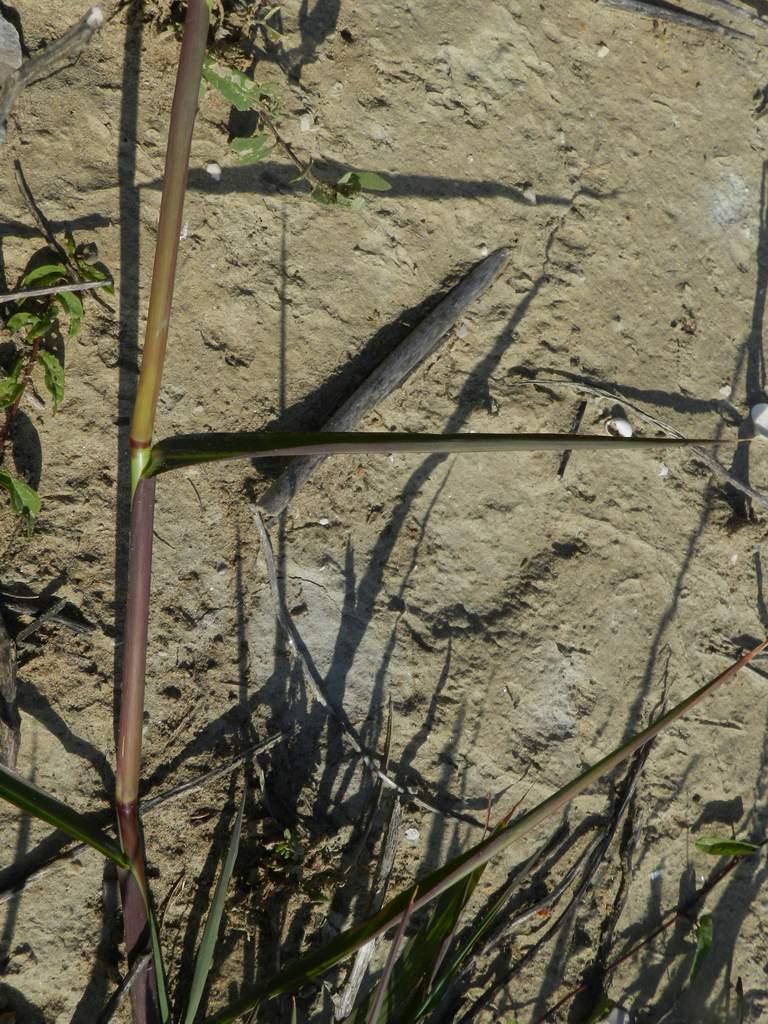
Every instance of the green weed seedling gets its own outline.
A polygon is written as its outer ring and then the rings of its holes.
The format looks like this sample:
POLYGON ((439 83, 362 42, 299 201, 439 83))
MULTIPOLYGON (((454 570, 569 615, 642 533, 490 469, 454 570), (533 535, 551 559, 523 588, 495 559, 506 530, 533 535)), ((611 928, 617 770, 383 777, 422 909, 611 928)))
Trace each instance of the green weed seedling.
MULTIPOLYGON (((66 337, 71 340, 76 337, 82 327, 83 305, 80 296, 72 291, 55 291, 46 296, 21 299, 4 324, 20 341, 20 351, 11 368, 0 380, 0 411, 4 411, 4 420, 0 429, 0 464, 3 458, 12 423, 27 387, 31 384, 38 369, 42 370, 43 384, 50 396, 55 414, 64 396, 65 376, 61 361, 51 348, 54 341, 64 334, 62 320, 67 320, 66 337)), ((40 509, 40 498, 33 488, 0 465, 0 488, 7 492, 12 510, 20 516, 26 532, 31 532, 40 509)), ((41 264, 28 271, 21 279, 20 290, 53 288, 67 281, 67 270, 62 262, 41 264)), ((113 289, 107 273, 89 262, 83 250, 77 247, 72 239, 67 238, 67 251, 72 265, 84 281, 105 281, 104 289, 110 293, 113 289)))
MULTIPOLYGON (((347 206, 357 210, 364 205, 364 192, 386 192, 392 187, 383 176, 373 171, 359 170, 347 170, 334 182, 325 180, 317 176, 310 161, 303 160, 279 132, 277 125, 283 112, 282 102, 273 85, 253 81, 241 71, 220 64, 206 56, 203 65, 203 78, 229 103, 240 111, 253 111, 259 115, 259 129, 250 137, 234 137, 229 144, 241 165, 253 164, 265 159, 277 148, 285 153, 298 170, 296 182, 304 180, 309 185, 311 198, 322 206, 347 206)), ((279 8, 272 8, 273 14, 279 8)))

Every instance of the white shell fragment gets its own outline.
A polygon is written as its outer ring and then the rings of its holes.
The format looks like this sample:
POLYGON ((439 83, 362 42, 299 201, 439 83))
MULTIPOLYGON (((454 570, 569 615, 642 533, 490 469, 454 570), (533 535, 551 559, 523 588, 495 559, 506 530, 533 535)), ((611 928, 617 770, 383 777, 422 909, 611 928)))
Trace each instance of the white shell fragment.
POLYGON ((219 164, 215 162, 209 162, 205 168, 207 174, 217 181, 220 181, 222 176, 222 170, 219 164))
POLYGON ((633 436, 633 429, 629 421, 621 417, 614 417, 607 421, 606 426, 607 431, 614 436, 629 438, 633 436))
POLYGON ((404 836, 406 840, 411 843, 416 843, 420 837, 420 834, 419 830, 413 827, 411 827, 405 830, 404 836))
POLYGON ((768 439, 768 404, 764 403, 759 403, 752 407, 750 413, 753 423, 755 431, 755 436, 764 439, 768 439))

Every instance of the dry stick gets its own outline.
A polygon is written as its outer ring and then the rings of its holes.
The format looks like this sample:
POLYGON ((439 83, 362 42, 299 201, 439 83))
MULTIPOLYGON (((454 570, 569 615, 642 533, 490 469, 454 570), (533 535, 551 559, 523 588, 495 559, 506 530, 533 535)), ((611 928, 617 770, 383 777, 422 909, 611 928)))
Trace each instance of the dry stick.
MULTIPOLYGON (((377 937, 369 941, 358 950, 344 988, 338 997, 333 997, 334 1007, 334 1020, 339 1021, 345 1020, 352 1011, 369 964, 373 958, 381 937, 377 937)), ((385 844, 377 875, 377 886, 376 897, 370 912, 377 912, 383 904, 393 866, 402 815, 402 805, 399 799, 396 795, 388 823, 385 844)))
POLYGON ((140 971, 147 966, 151 957, 151 953, 147 953, 135 960, 128 972, 105 1006, 102 1012, 97 1019, 96 1024, 109 1024, 130 991, 132 986, 140 971))
MULTIPOLYGON (((559 386, 583 391, 621 404, 627 408, 631 409, 642 419, 678 439, 684 439, 685 435, 661 419, 645 411, 640 407, 624 398, 621 394, 576 381, 546 378, 537 378, 529 380, 516 380, 507 382, 508 386, 516 387, 523 386, 559 386)), ((693 444, 689 450, 695 454, 697 458, 708 466, 712 472, 757 503, 768 508, 768 497, 741 481, 732 474, 703 448, 693 444)))
MULTIPOLYGON (((357 389, 323 426, 324 431, 350 431, 358 424, 359 420, 403 382, 416 366, 431 355, 468 307, 488 289, 502 270, 509 256, 508 249, 499 249, 476 266, 464 280, 451 291, 414 331, 409 334, 357 389)), ((293 459, 288 467, 273 483, 259 501, 259 505, 268 516, 278 516, 299 490, 309 479, 323 460, 323 456, 309 456, 293 459)))
POLYGON ((52 295, 64 292, 76 292, 100 288, 113 283, 110 279, 94 281, 80 281, 75 283, 34 289, 22 290, 8 293, 0 294, 0 304, 10 302, 18 302, 30 298, 52 295))
MULTIPOLYGON (((16 159, 14 163, 14 171, 16 182, 26 206, 41 233, 50 247, 64 263, 66 275, 72 284, 83 284, 78 268, 66 250, 57 239, 50 223, 35 200, 24 174, 20 160, 16 159)), ((103 308, 114 316, 114 309, 98 292, 93 296, 103 308)), ((101 285, 111 282, 104 280, 101 285)))
MULTIPOLYGON (((247 758, 265 752, 273 747, 285 737, 286 733, 278 733, 258 743, 251 745, 226 764, 204 773, 186 782, 177 785, 164 792, 141 803, 142 816, 186 793, 193 791, 237 770, 247 758)), ((78 843, 39 868, 31 872, 17 885, 0 893, 0 905, 18 896, 32 884, 69 862, 74 860, 89 847, 87 843, 78 843)), ((112 830, 115 826, 109 824, 108 828, 112 830)))
POLYGON ((663 20, 714 33, 725 36, 754 40, 754 36, 748 33, 722 25, 707 18, 693 14, 677 12, 638 0, 597 0, 598 5, 641 15, 658 20, 663 20))
POLYGON ((739 6, 728 0, 698 0, 702 6, 709 6, 721 10, 730 15, 762 25, 766 25, 766 22, 758 15, 739 6))
POLYGON ((280 596, 274 564, 274 555, 270 538, 260 513, 255 509, 254 515, 267 567, 267 572, 279 622, 287 637, 302 670, 302 676, 315 698, 326 710, 333 721, 346 737, 366 768, 385 785, 396 792, 403 798, 432 813, 457 819, 480 828, 484 827, 483 823, 469 815, 446 812, 429 803, 398 783, 375 764, 372 756, 362 745, 355 729, 327 698, 323 688, 323 681, 302 651, 301 638, 280 596))
POLYGON ((20 720, 16 705, 16 669, 14 648, 0 611, 0 764, 15 771, 20 738, 20 720))
POLYGON ((0 142, 4 141, 6 120, 23 88, 48 74, 54 65, 66 58, 79 53, 90 41, 93 35, 103 24, 103 13, 99 7, 91 7, 79 21, 56 40, 48 44, 44 49, 26 61, 6 78, 0 87, 0 142))

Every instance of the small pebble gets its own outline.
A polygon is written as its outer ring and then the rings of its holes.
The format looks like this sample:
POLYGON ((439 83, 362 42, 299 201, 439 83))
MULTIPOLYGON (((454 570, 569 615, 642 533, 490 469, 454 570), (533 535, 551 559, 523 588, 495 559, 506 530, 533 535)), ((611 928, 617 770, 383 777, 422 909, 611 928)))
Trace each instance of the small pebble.
POLYGON ((657 869, 649 873, 649 877, 651 881, 656 881, 662 877, 662 870, 657 869))
POLYGON ((322 517, 318 519, 318 524, 322 526, 326 526, 330 525, 330 520, 326 517, 322 517))
POLYGON ((181 241, 185 240, 188 236, 188 222, 184 222, 181 229, 180 236, 179 236, 181 241))
POLYGON ((722 385, 719 389, 718 393, 720 398, 724 400, 729 399, 732 395, 732 389, 731 385, 726 383, 722 385))
POLYGON ((734 552, 729 555, 728 562, 729 566, 735 567, 738 561, 738 554, 734 552))
POLYGON ((220 181, 222 176, 222 170, 220 165, 216 162, 208 162, 205 168, 207 174, 217 181, 220 181))
POLYGON ((484 243, 480 245, 479 249, 481 256, 486 257, 489 252, 488 246, 484 243))
POLYGON ((411 828, 406 829, 404 835, 406 840, 411 843, 415 843, 420 839, 420 834, 419 830, 413 827, 409 827, 411 828))
POLYGON ((609 51, 609 47, 606 44, 602 43, 597 47, 597 53, 598 57, 602 59, 608 55, 609 51))
POLYGON ((612 417, 606 424, 606 431, 614 436, 629 438, 633 436, 633 430, 631 424, 625 419, 621 417, 612 417))
POLYGON ((527 186, 523 191, 523 196, 526 200, 526 201, 532 205, 537 205, 537 194, 533 186, 527 186))
POLYGON ((764 403, 759 403, 751 408, 751 416, 755 430, 755 435, 763 439, 768 439, 768 404, 764 403))
POLYGON ((666 464, 662 462, 658 468, 658 476, 662 479, 666 479, 669 475, 669 468, 666 464))

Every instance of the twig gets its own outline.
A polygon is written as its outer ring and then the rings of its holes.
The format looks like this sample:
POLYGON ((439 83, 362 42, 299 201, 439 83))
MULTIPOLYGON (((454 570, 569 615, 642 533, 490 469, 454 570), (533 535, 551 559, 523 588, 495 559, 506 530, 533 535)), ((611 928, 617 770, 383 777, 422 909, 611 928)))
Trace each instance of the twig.
MULTIPOLYGON (((248 747, 226 764, 195 777, 141 803, 142 814, 146 814, 183 794, 190 792, 234 771, 248 758, 264 752, 273 747, 284 738, 285 733, 279 733, 248 747)), ((32 871, 17 885, 0 893, 0 905, 18 896, 32 884, 61 866, 78 858, 81 853, 89 848, 86 843, 79 843, 56 856, 47 863, 32 871)), ((111 831, 113 827, 111 822, 105 826, 111 831)))
POLYGON ((16 672, 14 648, 0 611, 0 764, 15 770, 20 738, 20 719, 16 706, 16 672))
POLYGON ((110 279, 95 281, 79 281, 75 283, 65 284, 43 288, 16 291, 0 295, 0 303, 15 302, 30 298, 57 294, 63 292, 74 292, 97 289, 113 283, 110 279))
POLYGON ((91 7, 79 21, 56 40, 48 44, 45 49, 26 61, 6 78, 0 88, 0 144, 4 139, 6 121, 22 89, 46 75, 55 64, 67 57, 80 52, 90 41, 93 35, 103 24, 103 13, 99 7, 91 7))
POLYGON ((765 21, 757 14, 748 11, 728 0, 698 0, 702 6, 709 6, 716 9, 724 11, 726 14, 756 23, 765 26, 765 21))
MULTIPOLYGON (((356 999, 369 965, 381 940, 380 936, 369 941, 358 950, 344 987, 339 996, 331 996, 334 1007, 334 1021, 344 1021, 352 1012, 356 999)), ((370 908, 370 914, 378 911, 383 904, 393 866, 402 815, 402 805, 396 795, 390 814, 384 847, 377 875, 377 883, 374 902, 370 908)))
MULTIPOLYGON (((508 258, 508 249, 498 249, 476 266, 464 280, 449 293, 415 330, 410 333, 355 391, 351 396, 326 423, 322 429, 329 431, 348 431, 354 429, 359 420, 402 383, 418 365, 431 355, 468 307, 488 289, 502 270, 508 258)), ((293 459, 290 465, 273 483, 259 501, 259 505, 268 516, 278 516, 299 490, 309 479, 324 459, 321 455, 293 459)))
MULTIPOLYGON (((588 403, 584 400, 580 402, 571 425, 570 433, 577 433, 580 428, 588 403)), ((563 478, 572 454, 572 449, 567 449, 562 455, 557 472, 559 479, 563 478)))
MULTIPOLYGON (((325 694, 323 681, 307 654, 305 646, 279 592, 276 575, 270 577, 270 586, 275 603, 278 607, 277 616, 282 628, 286 631, 300 667, 302 678, 307 684, 316 700, 324 707, 331 718, 346 738, 367 769, 385 785, 396 792, 404 799, 432 813, 458 819, 482 829, 483 824, 471 815, 454 813, 442 810, 416 795, 378 767, 372 754, 365 750, 354 728, 343 713, 330 702, 325 694)), ((271 557, 274 565, 271 540, 263 520, 258 510, 254 510, 254 516, 266 561, 271 557)))
POLYGON ((137 958, 113 994, 97 1019, 96 1024, 108 1024, 114 1017, 117 1011, 129 993, 135 980, 151 958, 151 953, 148 952, 137 958))
MULTIPOLYGON (((36 201, 24 174, 20 160, 16 159, 14 163, 14 171, 16 182, 26 206, 41 233, 50 247, 64 263, 67 277, 72 284, 79 284, 83 283, 79 270, 67 251, 57 239, 50 223, 36 201)), ((115 310, 97 291, 93 296, 101 307, 114 316, 115 310)), ((99 282, 102 286, 110 281, 99 282)))
POLYGON ((642 0, 597 0, 598 5, 638 14, 657 20, 663 20, 714 33, 724 36, 742 38, 753 40, 754 36, 748 33, 722 25, 705 17, 679 10, 658 6, 652 3, 647 3, 642 0))
MULTIPOLYGON (((581 382, 554 378, 534 378, 527 380, 515 380, 507 382, 508 386, 514 387, 525 386, 556 386, 570 388, 582 391, 620 403, 627 408, 632 409, 640 418, 671 436, 681 439, 685 436, 675 428, 656 416, 645 411, 637 405, 627 400, 618 392, 614 392, 581 382)), ((704 449, 693 444, 689 450, 694 453, 699 460, 705 463, 712 472, 757 503, 768 509, 768 497, 740 480, 732 474, 704 449)))

